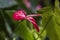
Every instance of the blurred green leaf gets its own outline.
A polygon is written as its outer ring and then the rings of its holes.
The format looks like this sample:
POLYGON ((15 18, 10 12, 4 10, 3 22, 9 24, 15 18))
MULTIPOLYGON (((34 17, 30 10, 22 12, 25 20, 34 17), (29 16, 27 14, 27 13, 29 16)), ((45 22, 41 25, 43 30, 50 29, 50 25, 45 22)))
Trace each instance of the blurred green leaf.
POLYGON ((39 10, 36 11, 40 14, 44 14, 42 13, 49 11, 50 7, 45 7, 43 8, 42 8, 39 10))
POLYGON ((13 14, 14 10, 12 10, 8 11, 10 10, 6 11, 4 9, 4 14, 6 19, 12 30, 13 32, 14 30, 15 29, 18 22, 14 21, 13 18, 13 14))
POLYGON ((50 4, 51 0, 44 0, 45 5, 50 6, 51 4, 51 2, 50 4))
MULTIPOLYGON (((3 25, 4 24, 5 25, 1 27, 5 27, 4 28, 3 32, 5 33, 6 37, 10 36, 12 34, 12 30, 11 30, 9 22, 8 22, 4 11, 2 10, 0 10, 1 11, 1 15, 4 21, 3 25)), ((3 35, 4 35, 5 34, 3 34, 3 35)))
POLYGON ((14 0, 0 0, 0 8, 5 8, 13 6, 17 4, 18 3, 14 0))
POLYGON ((60 11, 59 4, 58 0, 55 0, 55 7, 53 11, 51 6, 50 8, 47 9, 49 10, 44 9, 46 10, 41 12, 43 12, 42 17, 42 24, 44 28, 44 31, 46 28, 48 38, 51 40, 60 40, 60 30, 59 32, 60 28, 60 11))
POLYGON ((0 40, 5 40, 5 33, 0 31, 0 40))
POLYGON ((4 21, 2 15, 1 14, 1 10, 0 12, 0 31, 3 31, 4 29, 4 21))
POLYGON ((19 24, 16 29, 15 31, 16 35, 20 36, 21 37, 25 40, 34 40, 33 35, 32 33, 26 25, 26 21, 24 20, 23 22, 19 23, 19 24))

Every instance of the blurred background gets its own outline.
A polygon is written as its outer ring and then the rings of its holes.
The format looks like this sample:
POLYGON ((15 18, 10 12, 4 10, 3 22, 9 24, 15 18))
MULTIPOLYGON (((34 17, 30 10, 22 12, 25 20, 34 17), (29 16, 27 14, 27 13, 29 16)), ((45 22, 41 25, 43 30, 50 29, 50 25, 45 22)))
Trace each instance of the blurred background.
POLYGON ((55 17, 59 15, 56 13, 60 13, 59 10, 60 3, 59 5, 60 0, 0 0, 0 40, 60 40, 60 34, 59 36, 60 31, 59 33, 60 27, 59 28, 60 23, 59 25, 60 22, 54 23, 57 18, 60 19, 59 17, 55 17), (37 32, 33 26, 32 23, 28 22, 30 21, 25 20, 19 21, 15 21, 12 16, 13 16, 13 13, 18 10, 22 10, 22 9, 26 11, 27 15, 34 14, 41 14, 41 16, 33 17, 36 21, 37 25, 38 24, 40 31, 41 32, 37 32), (56 15, 55 14, 57 15, 53 18, 52 19, 52 15, 56 15), (52 21, 49 20, 53 19, 52 20, 52 21))

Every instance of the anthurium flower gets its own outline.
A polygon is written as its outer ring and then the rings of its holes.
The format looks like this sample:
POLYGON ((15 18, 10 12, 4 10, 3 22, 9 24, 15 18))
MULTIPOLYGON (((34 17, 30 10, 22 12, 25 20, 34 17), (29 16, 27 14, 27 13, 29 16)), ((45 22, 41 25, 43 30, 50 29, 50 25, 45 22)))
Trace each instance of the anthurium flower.
POLYGON ((21 20, 27 20, 31 22, 39 33, 39 29, 38 24, 37 26, 35 19, 31 16, 40 16, 37 14, 32 15, 34 14, 31 15, 27 15, 25 11, 23 10, 17 10, 19 11, 15 11, 13 15, 13 19, 18 21, 21 20))

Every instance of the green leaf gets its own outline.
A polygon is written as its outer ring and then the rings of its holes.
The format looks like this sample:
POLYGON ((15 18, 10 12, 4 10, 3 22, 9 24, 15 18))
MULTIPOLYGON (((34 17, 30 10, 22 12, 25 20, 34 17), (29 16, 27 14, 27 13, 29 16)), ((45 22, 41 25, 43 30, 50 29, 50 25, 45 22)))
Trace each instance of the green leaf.
POLYGON ((51 0, 43 0, 45 5, 47 6, 51 6, 51 2, 50 4, 51 0))
POLYGON ((20 23, 19 24, 17 27, 15 31, 16 35, 20 36, 21 37, 25 40, 34 40, 33 35, 32 33, 26 25, 26 21, 23 21, 20 23))
POLYGON ((14 0, 0 0, 0 8, 5 8, 10 7, 17 4, 18 3, 14 0))
POLYGON ((0 40, 5 40, 5 33, 0 31, 0 40))
POLYGON ((36 11, 41 14, 42 14, 48 11, 49 11, 50 7, 43 7, 45 8, 40 8, 42 9, 36 11))
MULTIPOLYGON (((5 25, 1 27, 5 27, 4 28, 3 32, 4 32, 6 37, 10 36, 12 33, 11 27, 7 19, 8 19, 6 16, 4 11, 2 10, 0 10, 1 11, 1 15, 4 21, 3 25, 4 24, 5 25)), ((7 16, 8 16, 8 15, 7 14, 7 16)), ((3 28, 2 28, 2 29, 3 29, 3 28)))
POLYGON ((47 34, 50 40, 60 40, 60 31, 59 30, 60 30, 60 17, 59 15, 60 13, 58 9, 55 9, 54 12, 53 11, 49 11, 47 14, 43 14, 43 25, 45 25, 46 27, 47 34), (51 15, 51 16, 50 15, 51 15), (53 15, 53 16, 52 16, 53 15), (52 16, 52 17, 51 16, 52 16), (51 18, 50 17, 51 17, 51 18), (49 19, 50 18, 50 19, 49 19))
MULTIPOLYGON (((60 40, 60 30, 59 32, 60 28, 60 24, 59 19, 60 21, 59 17, 58 17, 54 15, 50 20, 46 26, 46 28, 47 34, 50 40, 60 40), (57 19, 58 19, 58 20, 57 21, 57 19)), ((46 20, 46 19, 45 18, 45 20, 46 20)), ((46 23, 46 22, 45 21, 45 23, 46 23)))
POLYGON ((3 18, 1 14, 1 11, 0 13, 0 31, 3 31, 4 29, 4 22, 3 18))
POLYGON ((10 19, 10 23, 12 21, 6 13, 4 12, 6 11, 1 10, 1 15, 4 21, 4 29, 8 32, 6 33, 10 33, 7 35, 11 35, 12 33, 12 31, 10 27, 11 27, 11 26, 8 19, 9 19, 10 19), (8 18, 6 17, 8 16, 8 18))
POLYGON ((6 19, 12 30, 13 32, 14 30, 15 29, 18 22, 14 21, 13 18, 13 14, 14 10, 13 10, 6 12, 5 10, 4 13, 6 19))
POLYGON ((55 0, 55 10, 54 8, 55 15, 60 16, 60 9, 59 4, 59 0, 55 0))
POLYGON ((55 7, 53 11, 51 6, 50 9, 49 7, 47 12, 46 8, 44 12, 43 10, 42 19, 42 24, 44 28, 45 30, 46 28, 48 38, 51 40, 60 40, 60 30, 59 32, 60 28, 60 9, 58 3, 59 5, 58 0, 55 0, 55 7), (57 3, 57 4, 56 5, 56 3, 57 3))

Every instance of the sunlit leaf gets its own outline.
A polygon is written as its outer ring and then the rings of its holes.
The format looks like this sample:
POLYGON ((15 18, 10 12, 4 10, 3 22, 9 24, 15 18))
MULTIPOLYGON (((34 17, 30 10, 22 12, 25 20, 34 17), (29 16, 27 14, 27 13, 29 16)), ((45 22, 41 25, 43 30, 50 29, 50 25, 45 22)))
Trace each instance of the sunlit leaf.
POLYGON ((25 40, 34 40, 33 35, 27 26, 26 27, 26 22, 24 21, 20 23, 19 24, 16 29, 15 31, 16 35, 17 35, 21 37, 25 40))
POLYGON ((42 17, 43 16, 42 20, 42 24, 44 28, 45 30, 46 28, 48 38, 51 40, 60 40, 60 30, 59 32, 60 28, 60 9, 58 4, 58 0, 55 0, 55 6, 54 10, 52 10, 52 7, 48 8, 48 12, 45 8, 46 11, 43 11, 42 17), (57 4, 56 5, 56 3, 57 3, 57 4))

